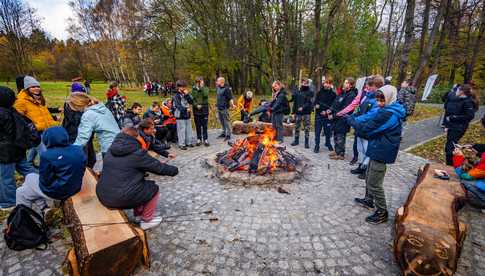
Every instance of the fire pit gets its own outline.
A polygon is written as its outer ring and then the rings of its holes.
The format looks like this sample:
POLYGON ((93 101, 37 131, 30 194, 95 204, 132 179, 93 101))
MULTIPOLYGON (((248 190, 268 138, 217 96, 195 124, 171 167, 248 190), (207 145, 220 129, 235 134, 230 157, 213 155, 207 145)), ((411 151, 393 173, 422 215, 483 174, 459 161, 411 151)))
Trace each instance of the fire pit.
POLYGON ((230 145, 230 149, 207 158, 206 163, 209 167, 213 168, 215 176, 224 181, 236 184, 249 185, 259 185, 275 183, 289 183, 302 174, 304 166, 301 158, 290 152, 283 146, 279 144, 273 139, 275 131, 271 128, 266 128, 260 133, 250 132, 246 138, 237 140, 230 145))

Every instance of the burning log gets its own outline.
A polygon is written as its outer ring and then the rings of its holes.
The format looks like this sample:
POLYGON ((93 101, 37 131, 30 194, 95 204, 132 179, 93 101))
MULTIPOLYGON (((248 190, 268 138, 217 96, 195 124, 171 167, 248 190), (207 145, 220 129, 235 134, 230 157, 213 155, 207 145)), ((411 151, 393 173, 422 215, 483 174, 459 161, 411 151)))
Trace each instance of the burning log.
POLYGON ((264 145, 260 144, 257 148, 249 164, 249 173, 257 173, 259 165, 259 160, 260 160, 265 148, 264 145))

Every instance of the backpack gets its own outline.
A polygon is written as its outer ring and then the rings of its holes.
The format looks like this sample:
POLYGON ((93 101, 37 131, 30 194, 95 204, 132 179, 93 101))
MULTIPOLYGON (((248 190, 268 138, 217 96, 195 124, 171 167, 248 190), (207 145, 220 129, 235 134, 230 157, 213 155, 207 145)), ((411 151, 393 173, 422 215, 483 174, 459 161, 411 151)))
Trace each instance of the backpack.
POLYGON ((15 111, 11 113, 15 124, 15 137, 14 144, 19 147, 23 149, 29 149, 35 147, 39 145, 41 141, 41 137, 34 124, 30 119, 26 117, 15 111))
POLYGON ((35 248, 35 249, 44 250, 46 249, 49 241, 48 238, 48 229, 42 217, 36 212, 27 206, 21 204, 16 206, 7 219, 7 223, 4 232, 4 238, 8 248, 18 251, 35 248), (44 245, 44 248, 40 248, 41 245, 44 245))

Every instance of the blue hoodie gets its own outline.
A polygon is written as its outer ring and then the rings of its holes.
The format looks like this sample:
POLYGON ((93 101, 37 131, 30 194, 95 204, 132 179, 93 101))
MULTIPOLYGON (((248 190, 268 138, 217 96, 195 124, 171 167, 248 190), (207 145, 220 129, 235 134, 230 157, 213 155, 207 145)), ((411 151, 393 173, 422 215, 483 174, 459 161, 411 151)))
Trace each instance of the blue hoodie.
POLYGON ((353 127, 354 127, 358 136, 368 140, 369 142, 366 155, 372 160, 390 164, 395 162, 399 150, 401 133, 402 131, 402 122, 406 116, 406 112, 403 106, 396 102, 381 108, 375 109, 363 115, 356 118, 351 116, 347 118, 347 122, 353 127))
POLYGON ((94 131, 100 144, 101 150, 102 153, 106 153, 111 145, 114 139, 120 131, 118 124, 110 111, 104 104, 101 103, 87 107, 81 118, 81 122, 78 128, 78 134, 74 144, 83 146, 87 144, 94 131))
POLYGON ((64 200, 75 194, 81 189, 86 163, 86 157, 82 147, 69 144, 69 137, 67 131, 62 127, 56 127, 47 128, 42 136, 42 141, 46 146, 47 150, 41 154, 39 172, 39 185, 42 192, 49 197, 58 200, 64 200))

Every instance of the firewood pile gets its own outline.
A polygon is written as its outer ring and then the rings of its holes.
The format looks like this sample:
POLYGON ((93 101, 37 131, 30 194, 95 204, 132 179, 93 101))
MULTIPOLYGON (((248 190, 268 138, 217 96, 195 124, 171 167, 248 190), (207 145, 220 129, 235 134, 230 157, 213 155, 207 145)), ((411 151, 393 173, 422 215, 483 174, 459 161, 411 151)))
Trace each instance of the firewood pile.
POLYGON ((246 138, 235 141, 229 150, 223 152, 216 155, 216 162, 225 167, 229 172, 242 171, 246 171, 251 174, 263 175, 270 174, 276 171, 281 171, 292 172, 296 170, 296 167, 300 162, 299 158, 288 152, 285 147, 278 144, 274 139, 274 130, 271 128, 267 128, 260 134, 253 132, 249 134, 246 138))

